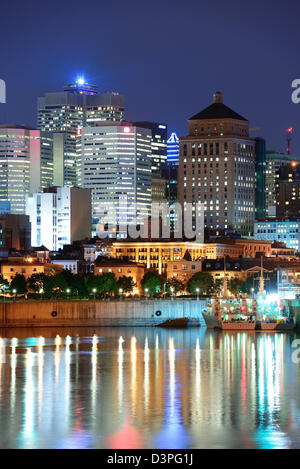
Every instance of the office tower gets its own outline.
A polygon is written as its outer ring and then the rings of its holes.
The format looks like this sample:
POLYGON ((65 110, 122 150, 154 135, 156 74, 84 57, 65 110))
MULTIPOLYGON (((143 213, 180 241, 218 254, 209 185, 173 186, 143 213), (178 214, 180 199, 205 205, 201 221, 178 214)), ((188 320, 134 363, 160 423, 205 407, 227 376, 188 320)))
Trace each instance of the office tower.
POLYGON ((64 86, 64 91, 58 92, 46 93, 44 97, 38 98, 38 128, 45 131, 53 133, 54 175, 53 184, 59 186, 73 186, 80 185, 81 181, 81 167, 80 152, 78 152, 76 134, 83 126, 89 125, 93 125, 99 121, 107 120, 118 121, 124 119, 124 97, 116 93, 98 93, 97 87, 86 83, 83 79, 79 79, 74 83, 68 84, 64 86))
POLYGON ((173 131, 167 141, 167 159, 168 163, 177 164, 178 166, 179 162, 179 139, 176 133, 174 132, 173 131))
POLYGON ((249 121, 223 104, 222 93, 216 92, 214 96, 214 103, 189 119, 189 135, 180 139, 180 159, 178 189, 180 201, 184 211, 187 203, 193 204, 195 213, 195 202, 201 202, 204 206, 204 224, 211 234, 219 235, 229 230, 235 230, 243 235, 251 235, 253 231, 255 195, 255 141, 249 137, 249 121))
POLYGON ((6 213, 0 215, 0 250, 8 250, 12 249, 21 250, 28 250, 30 247, 30 239, 31 227, 28 215, 12 214, 6 213))
POLYGON ((255 177, 256 181, 255 188, 255 218, 262 218, 265 216, 266 202, 266 141, 262 138, 255 138, 255 177))
MULTIPOLYGON (((160 203, 165 201, 165 186, 166 182, 163 178, 162 172, 167 160, 167 126, 164 124, 145 121, 140 122, 134 122, 133 125, 147 129, 149 129, 151 133, 151 158, 152 180, 152 202, 156 203, 160 203)), ((155 213, 152 213, 153 216, 156 216, 155 213)))
POLYGON ((37 151, 31 152, 30 157, 30 193, 41 191, 53 185, 54 164, 53 157, 53 136, 50 132, 38 131, 40 135, 39 141, 39 145, 37 145, 37 151))
POLYGON ((135 122, 131 124, 137 127, 151 130, 151 162, 152 172, 156 175, 161 175, 161 170, 164 166, 166 162, 167 158, 167 126, 164 124, 145 121, 140 122, 135 122))
POLYGON ((91 232, 91 199, 90 190, 86 189, 65 187, 52 187, 47 189, 42 193, 35 193, 28 197, 26 203, 26 214, 29 215, 31 224, 31 246, 39 246, 43 245, 50 250, 55 250, 62 249, 64 245, 70 244, 74 241, 90 238, 91 232))
POLYGON ((163 170, 163 177, 165 181, 165 195, 166 201, 170 209, 170 225, 171 231, 175 231, 177 225, 176 225, 178 218, 178 214, 176 213, 174 205, 178 198, 178 163, 173 163, 168 161, 163 170))
POLYGON ((128 123, 121 124, 109 122, 105 122, 93 127, 83 127, 81 134, 82 158, 82 186, 91 189, 92 199, 93 235, 104 231, 105 225, 109 224, 114 226, 141 223, 150 214, 151 200, 151 184, 152 180, 151 163, 151 131, 128 123))
POLYGON ((12 214, 25 214, 25 199, 31 190, 38 190, 52 184, 53 165, 52 154, 52 138, 46 133, 28 127, 17 125, 0 125, 0 201, 10 203, 10 210, 12 214))
POLYGON ((92 96, 87 98, 86 108, 85 109, 85 125, 90 126, 96 125, 100 122, 107 121, 119 122, 123 121, 125 117, 124 96, 114 92, 107 92, 92 96))
POLYGON ((300 218, 300 164, 294 161, 288 164, 281 165, 278 171, 278 178, 276 182, 276 217, 279 219, 286 218, 286 219, 290 218, 294 219, 300 218))
POLYGON ((300 220, 276 220, 268 219, 270 220, 256 221, 254 225, 254 238, 257 240, 261 240, 283 242, 286 244, 286 247, 295 249, 296 251, 300 251, 300 220))
POLYGON ((167 163, 163 169, 162 174, 166 182, 165 185, 165 195, 166 199, 169 204, 174 202, 177 201, 178 195, 178 165, 173 163, 167 163))
POLYGON ((273 151, 267 151, 266 154, 266 216, 271 217, 276 217, 276 208, 277 204, 276 195, 276 182, 279 174, 279 170, 281 166, 294 162, 294 161, 300 163, 300 156, 288 155, 280 153, 273 151))

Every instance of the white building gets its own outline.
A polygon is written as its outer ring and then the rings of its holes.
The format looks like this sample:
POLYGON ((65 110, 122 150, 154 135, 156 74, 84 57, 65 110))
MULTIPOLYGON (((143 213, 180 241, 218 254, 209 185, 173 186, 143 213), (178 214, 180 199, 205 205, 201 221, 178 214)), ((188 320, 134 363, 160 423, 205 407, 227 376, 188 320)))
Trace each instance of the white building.
POLYGON ((63 268, 63 269, 68 270, 73 273, 76 274, 78 273, 78 266, 80 261, 77 259, 67 259, 58 257, 58 258, 51 259, 51 264, 52 264, 64 267, 63 268))
POLYGON ((254 224, 254 238, 258 240, 275 241, 284 242, 288 248, 292 248, 299 252, 300 248, 300 220, 292 221, 288 220, 280 221, 272 221, 256 221, 254 224))
POLYGON ((83 127, 79 142, 81 146, 82 160, 82 187, 92 189, 92 203, 93 235, 103 233, 105 225, 110 225, 109 232, 116 231, 118 225, 135 225, 142 222, 150 214, 152 193, 151 186, 152 182, 151 165, 151 130, 137 127, 128 123, 124 124, 108 122, 99 124, 94 127, 83 127))
POLYGON ((0 125, 0 201, 9 202, 12 214, 24 214, 25 210, 26 196, 31 192, 36 192, 52 185, 53 171, 52 137, 47 133, 27 127, 18 125, 0 125))
POLYGON ((65 245, 70 244, 74 241, 89 238, 91 233, 91 200, 90 191, 87 189, 64 187, 55 187, 47 189, 45 193, 36 193, 28 197, 26 203, 26 214, 29 215, 31 224, 31 246, 39 246, 43 245, 51 251, 55 251, 62 248, 65 245))

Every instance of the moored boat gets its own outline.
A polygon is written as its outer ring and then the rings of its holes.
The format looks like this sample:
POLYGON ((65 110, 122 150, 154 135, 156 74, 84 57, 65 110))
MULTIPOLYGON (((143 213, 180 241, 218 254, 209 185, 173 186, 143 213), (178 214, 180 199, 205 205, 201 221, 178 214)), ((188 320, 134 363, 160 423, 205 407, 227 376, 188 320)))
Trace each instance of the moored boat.
POLYGON ((220 328, 223 330, 255 330, 256 325, 256 321, 246 321, 240 320, 242 321, 221 321, 220 328))
POLYGON ((264 321, 257 321, 257 325, 256 330, 267 331, 292 331, 295 327, 294 323, 292 322, 284 322, 272 321, 268 322, 264 321))

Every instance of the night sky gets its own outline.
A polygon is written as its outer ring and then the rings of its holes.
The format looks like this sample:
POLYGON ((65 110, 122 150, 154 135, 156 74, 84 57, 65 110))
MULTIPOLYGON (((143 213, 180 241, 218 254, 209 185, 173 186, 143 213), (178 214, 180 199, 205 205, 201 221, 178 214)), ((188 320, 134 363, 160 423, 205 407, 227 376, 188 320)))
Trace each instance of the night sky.
POLYGON ((127 120, 150 120, 164 122, 181 136, 187 134, 187 119, 211 103, 214 91, 219 90, 224 93, 224 103, 248 119, 251 127, 260 127, 250 135, 266 137, 268 149, 285 151, 285 128, 295 126, 291 152, 300 155, 300 106, 291 102, 291 81, 300 77, 300 0, 238 0, 215 0, 211 2, 199 0, 114 0, 110 1, 92 0, 82 1, 72 0, 18 1, 1 3, 0 52, 0 77, 7 82, 7 105, 0 105, 0 122, 36 125, 36 98, 47 92, 61 90, 64 83, 73 81, 81 73, 90 83, 98 85, 101 91, 117 91, 125 95, 127 120))

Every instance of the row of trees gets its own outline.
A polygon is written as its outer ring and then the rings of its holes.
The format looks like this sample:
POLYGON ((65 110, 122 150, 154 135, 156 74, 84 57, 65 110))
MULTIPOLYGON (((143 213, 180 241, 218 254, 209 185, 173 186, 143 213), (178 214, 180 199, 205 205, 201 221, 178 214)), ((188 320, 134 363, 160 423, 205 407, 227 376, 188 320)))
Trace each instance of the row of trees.
MULTIPOLYGON (((74 296, 83 297, 92 294, 98 297, 103 297, 107 295, 130 294, 134 294, 136 285, 131 277, 122 276, 117 281, 114 273, 105 273, 101 275, 91 275, 75 274, 67 270, 63 271, 54 275, 46 275, 42 273, 34 274, 27 280, 22 274, 17 274, 10 283, 0 275, 0 288, 3 293, 9 293, 12 295, 22 295, 35 294, 50 297, 74 296)), ((213 276, 209 273, 205 272, 200 272, 196 273, 188 280, 186 284, 175 278, 167 279, 165 275, 160 275, 153 271, 147 271, 141 281, 143 293, 149 296, 155 296, 179 294, 185 292, 195 295, 216 295, 223 289, 223 280, 214 280, 213 276)), ((228 288, 233 294, 250 293, 253 286, 253 278, 249 278, 244 282, 236 278, 228 281, 228 288)))
MULTIPOLYGON (((164 276, 161 276, 154 272, 147 272, 142 280, 143 291, 153 296, 164 294, 173 294, 182 293, 186 291, 191 294, 196 295, 216 295, 223 289, 223 280, 218 280, 214 281, 214 277, 208 272, 200 272, 196 273, 188 280, 186 284, 175 278, 169 279, 165 281, 164 276)), ((235 278, 228 281, 228 288, 233 294, 250 293, 251 289, 253 286, 253 280, 249 277, 245 282, 235 278)))
POLYGON ((99 297, 116 294, 121 292, 128 293, 134 292, 135 284, 132 278, 124 276, 116 280, 114 273, 105 273, 97 276, 91 275, 75 274, 67 270, 63 271, 54 275, 48 275, 41 273, 33 274, 30 278, 26 279, 24 275, 18 274, 14 277, 10 283, 0 275, 0 287, 3 293, 9 293, 14 296, 19 295, 37 294, 41 296, 50 297, 64 297, 68 296, 72 297, 76 296, 81 297, 85 297, 90 294, 99 297))

